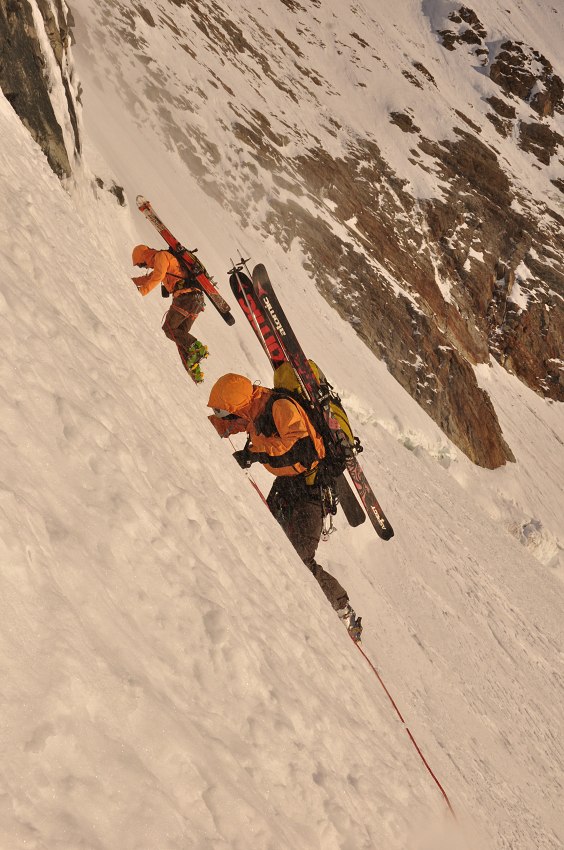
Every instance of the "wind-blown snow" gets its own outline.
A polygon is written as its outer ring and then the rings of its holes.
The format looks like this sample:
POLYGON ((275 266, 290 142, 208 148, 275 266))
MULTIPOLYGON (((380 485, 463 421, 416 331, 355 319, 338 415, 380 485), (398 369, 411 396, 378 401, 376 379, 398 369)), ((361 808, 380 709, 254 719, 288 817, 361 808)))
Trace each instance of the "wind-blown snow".
MULTIPOLYGON (((554 575, 562 569, 562 413, 496 367, 477 370, 499 407, 502 426, 519 462, 491 473, 474 467, 447 440, 316 292, 299 258, 230 219, 151 129, 131 132, 131 119, 107 91, 105 99, 86 78, 86 167, 68 196, 4 99, 0 99, 0 250, 3 260, 0 313, 3 416, 0 426, 0 661, 2 672, 0 847, 42 850, 264 849, 335 850, 478 847, 556 850, 564 845, 562 812, 563 746, 562 584, 554 575), (209 305, 195 328, 211 350, 203 388, 184 377, 175 349, 158 328, 166 303, 155 294, 141 300, 130 281, 129 251, 136 240, 159 241, 135 209, 120 210, 107 192, 94 197, 89 168, 124 183, 130 201, 141 191, 183 240, 200 246, 201 258, 227 291, 225 270, 238 247, 269 267, 303 343, 340 390, 365 447, 362 462, 397 533, 390 543, 381 543, 367 524, 353 531, 337 516, 338 533, 319 548, 318 559, 342 581, 365 624, 365 645, 470 836, 450 822, 440 793, 418 757, 385 694, 309 575, 205 418, 208 387, 227 370, 269 383, 269 365, 241 314, 229 329, 209 305)), ((270 480, 259 470, 256 477, 265 488, 270 480)))

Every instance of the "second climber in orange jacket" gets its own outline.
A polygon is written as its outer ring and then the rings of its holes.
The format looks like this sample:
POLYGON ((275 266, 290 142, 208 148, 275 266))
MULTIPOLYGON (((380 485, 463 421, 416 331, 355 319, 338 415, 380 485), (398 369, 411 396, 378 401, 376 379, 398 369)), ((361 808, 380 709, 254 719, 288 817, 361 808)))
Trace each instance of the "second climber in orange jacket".
POLYGON ((172 294, 172 303, 163 321, 163 330, 167 337, 176 343, 183 365, 197 384, 203 380, 203 374, 199 365, 200 361, 207 356, 208 350, 190 331, 195 320, 204 307, 204 297, 201 289, 189 272, 170 251, 153 249, 145 245, 137 245, 132 252, 133 265, 152 270, 148 275, 131 278, 143 297, 148 294, 160 284, 163 296, 168 297, 172 294))
POLYGON ((322 439, 302 407, 296 400, 277 396, 276 392, 253 384, 245 376, 229 373, 218 379, 211 390, 208 405, 214 410, 210 420, 222 438, 245 430, 249 438, 246 448, 233 453, 235 458, 244 469, 258 461, 276 478, 267 500, 269 507, 303 561, 315 577, 332 606, 345 624, 354 640, 359 640, 362 629, 361 622, 350 605, 347 593, 337 580, 314 561, 323 528, 324 510, 319 484, 315 480, 320 462, 325 458, 325 447, 322 439))

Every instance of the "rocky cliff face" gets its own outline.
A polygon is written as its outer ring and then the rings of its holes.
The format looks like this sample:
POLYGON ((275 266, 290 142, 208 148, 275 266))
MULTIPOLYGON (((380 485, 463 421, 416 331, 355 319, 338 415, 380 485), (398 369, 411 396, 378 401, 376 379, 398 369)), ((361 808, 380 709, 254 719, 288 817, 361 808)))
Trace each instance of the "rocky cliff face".
POLYGON ((475 462, 490 469, 513 459, 489 397, 478 385, 473 366, 493 357, 538 393, 556 401, 564 401, 564 249, 562 201, 564 170, 563 72, 555 70, 560 41, 547 37, 559 11, 542 7, 528 15, 480 0, 474 8, 445 0, 423 0, 421 6, 400 0, 383 11, 344 0, 271 0, 267 9, 203 0, 145 0, 127 4, 114 0, 77 0, 93 42, 104 47, 104 85, 113 86, 131 114, 139 114, 205 185, 245 225, 249 219, 291 251, 298 250, 321 291, 442 429, 475 462), (135 89, 128 85, 124 62, 136 68, 135 89), (535 14, 544 24, 535 29, 535 14))
POLYGON ((365 250, 359 251, 346 235, 335 234, 332 227, 294 201, 273 202, 266 226, 289 246, 298 238, 308 257, 308 267, 326 297, 355 328, 367 345, 385 361, 390 371, 451 438, 475 463, 492 468, 513 457, 501 434, 495 412, 487 394, 478 387, 471 365, 487 357, 487 343, 470 319, 475 315, 471 304, 466 305, 467 322, 456 304, 445 298, 435 279, 435 260, 430 248, 432 210, 421 209, 395 178, 374 143, 358 142, 345 159, 333 159, 320 149, 310 151, 295 162, 301 183, 311 196, 328 202, 336 219, 347 224, 365 250))
POLYGON ((0 0, 0 88, 43 151, 56 174, 61 177, 70 177, 74 160, 81 152, 77 101, 79 96, 70 55, 70 15, 63 0, 0 0))
MULTIPOLYGON (((562 203, 550 205, 513 184, 494 145, 485 146, 478 138, 481 128, 476 126, 472 135, 465 131, 457 145, 432 146, 431 150, 453 190, 438 210, 443 223, 434 227, 434 236, 442 250, 450 276, 460 281, 471 296, 470 305, 481 326, 483 340, 500 363, 541 394, 559 401, 564 400, 564 377, 562 355, 564 348, 564 274, 563 269, 564 249, 562 203), (481 258, 468 261, 468 240, 458 238, 453 222, 461 221, 470 209, 478 226, 472 234, 481 258)), ((451 50, 470 44, 469 58, 478 57, 490 79, 499 86, 500 91, 485 100, 493 110, 485 115, 502 138, 513 138, 521 149, 532 155, 532 168, 553 167, 551 171, 564 173, 564 136, 559 132, 564 112, 564 84, 544 54, 522 42, 503 41, 493 55, 487 45, 488 33, 474 12, 465 6, 449 15, 450 28, 440 31, 444 47, 451 50)), ((561 194, 564 190, 563 178, 553 177, 551 181, 561 194)))
MULTIPOLYGON (((483 101, 483 114, 470 118, 462 108, 453 110, 450 137, 429 138, 420 128, 416 106, 404 111, 390 110, 389 121, 409 138, 411 163, 441 181, 441 199, 416 199, 383 155, 376 140, 349 133, 341 156, 330 155, 327 145, 314 144, 306 128, 286 123, 285 132, 275 131, 271 113, 241 109, 229 128, 251 156, 248 177, 254 189, 254 202, 261 199, 261 173, 268 171, 280 193, 270 200, 264 228, 289 248, 296 239, 308 259, 308 266, 322 291, 444 431, 474 462, 492 469, 514 458, 501 433, 491 400, 477 384, 471 364, 486 362, 491 354, 536 391, 555 400, 563 401, 564 295, 562 218, 554 207, 517 184, 510 164, 484 132, 485 118, 503 138, 511 138, 538 161, 537 169, 563 159, 563 140, 552 117, 562 114, 562 82, 542 53, 521 43, 503 41, 493 56, 487 29, 473 9, 462 6, 434 29, 445 51, 463 50, 470 75, 477 61, 499 90, 483 101), (296 138, 304 139, 308 149, 294 157, 284 153, 296 138), (517 111, 516 100, 527 106, 517 111)), ((293 102, 310 97, 320 103, 319 88, 335 96, 336 86, 310 65, 307 46, 319 41, 315 28, 303 26, 305 7, 297 3, 285 4, 296 17, 296 42, 280 31, 252 42, 244 30, 225 20, 220 10, 185 0, 194 13, 194 24, 217 51, 235 63, 241 54, 253 56, 262 73, 293 102), (292 87, 273 68, 273 59, 280 49, 288 53, 299 72, 299 85, 292 87)), ((429 95, 421 100, 421 112, 438 96, 435 78, 419 60, 400 73, 416 89, 429 95)), ((366 30, 352 33, 340 53, 354 45, 354 64, 379 58, 366 30)), ((327 132, 342 143, 344 129, 335 110, 326 121, 327 132)), ((562 181, 551 181, 562 192, 562 181)))

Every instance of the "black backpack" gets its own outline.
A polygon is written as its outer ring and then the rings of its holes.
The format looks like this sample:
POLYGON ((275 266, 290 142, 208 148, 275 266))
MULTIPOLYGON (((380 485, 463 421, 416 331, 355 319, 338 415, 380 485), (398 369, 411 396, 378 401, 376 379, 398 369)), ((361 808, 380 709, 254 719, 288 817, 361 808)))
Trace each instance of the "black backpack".
POLYGON ((346 453, 351 450, 350 442, 346 439, 341 443, 335 440, 334 434, 327 423, 321 410, 298 393, 287 390, 273 389, 262 413, 255 419, 255 426, 258 433, 267 437, 279 435, 273 416, 272 409, 275 402, 281 399, 287 399, 302 409, 321 438, 325 448, 325 457, 319 460, 319 471, 323 480, 333 480, 346 469, 346 453))

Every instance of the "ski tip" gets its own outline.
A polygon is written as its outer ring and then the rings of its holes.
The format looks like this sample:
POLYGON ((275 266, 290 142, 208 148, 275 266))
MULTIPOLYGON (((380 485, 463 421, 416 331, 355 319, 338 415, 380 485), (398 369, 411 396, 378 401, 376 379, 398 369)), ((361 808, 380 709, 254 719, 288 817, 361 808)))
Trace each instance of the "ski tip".
POLYGON ((258 276, 267 275, 267 271, 265 266, 261 263, 260 263, 256 265, 255 265, 252 272, 253 277, 258 276))
POLYGON ((224 313, 226 314, 222 314, 225 321, 228 325, 229 326, 233 326, 235 323, 235 318, 232 313, 224 313))
POLYGON ((387 541, 394 537, 394 532, 393 528, 390 526, 384 529, 383 529, 380 536, 385 541, 387 541))
POLYGON ((142 195, 138 195, 136 198, 136 202, 138 207, 141 207, 149 204, 148 200, 142 195))

